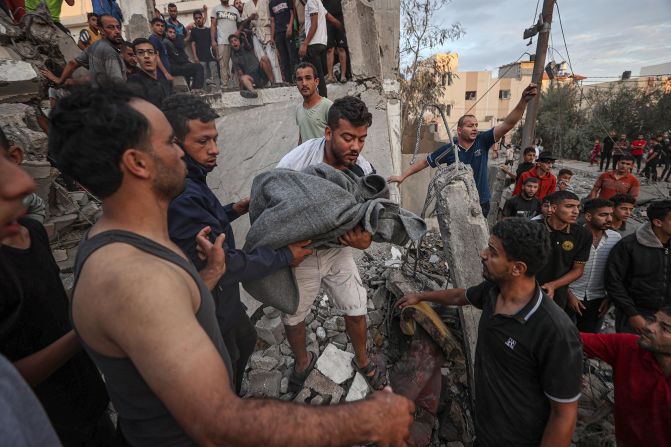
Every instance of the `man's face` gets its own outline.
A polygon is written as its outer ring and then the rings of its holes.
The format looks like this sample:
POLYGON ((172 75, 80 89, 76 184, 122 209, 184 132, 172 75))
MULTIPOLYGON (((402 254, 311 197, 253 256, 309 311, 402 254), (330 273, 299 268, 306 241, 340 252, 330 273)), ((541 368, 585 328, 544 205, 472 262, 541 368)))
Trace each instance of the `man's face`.
POLYGON ((620 221, 626 221, 630 217, 632 212, 634 208, 634 205, 629 203, 622 203, 622 204, 615 206, 613 212, 613 217, 620 221))
POLYGON ((169 27, 166 32, 166 34, 169 40, 175 40, 176 36, 176 32, 174 28, 170 27, 169 27))
POLYGON ((171 126, 161 111, 149 102, 142 100, 133 100, 130 105, 145 116, 150 123, 149 150, 149 161, 146 166, 151 176, 151 187, 158 198, 169 201, 180 194, 184 190, 187 171, 186 163, 183 159, 184 153, 177 143, 171 126))
POLYGON ((535 159, 535 152, 529 152, 531 153, 526 153, 524 156, 524 161, 528 163, 533 163, 535 159))
POLYGON ((498 237, 492 235, 489 239, 487 247, 480 252, 482 267, 482 276, 486 279, 495 283, 499 283, 519 274, 519 263, 511 262, 507 257, 501 241, 498 237))
POLYGON ((656 354, 671 355, 671 317, 663 312, 659 311, 651 317, 650 317, 643 332, 638 340, 639 346, 643 349, 656 354))
POLYGON ((137 61, 135 53, 132 47, 128 46, 124 48, 122 55, 126 66, 130 66, 133 67, 137 66, 137 61))
POLYGON ((236 37, 229 39, 229 42, 231 46, 235 51, 239 51, 240 49, 240 40, 236 37))
POLYGON ((202 27, 204 24, 204 19, 202 14, 197 14, 194 16, 194 20, 196 24, 198 27, 202 27))
POLYGON ((243 10, 243 4, 241 0, 234 0, 234 2, 233 4, 236 9, 238 9, 238 10, 241 14, 243 10))
POLYGON ((618 173, 622 173, 622 174, 630 172, 633 168, 634 164, 634 162, 630 160, 621 160, 619 161, 618 162, 617 169, 618 173))
POLYGON ((318 78, 310 67, 305 68, 300 68, 296 70, 296 86, 303 98, 308 98, 312 96, 318 87, 319 80, 318 78))
POLYGON ((539 188, 539 186, 538 182, 528 182, 523 185, 523 191, 525 195, 527 198, 531 198, 535 196, 539 188))
POLYGON ((554 160, 549 160, 546 159, 542 160, 538 160, 537 164, 541 167, 544 171, 549 172, 551 171, 554 165, 554 160))
POLYGON ((611 137, 616 137, 616 135, 617 135, 615 131, 611 131, 610 134, 611 137))
POLYGON ((624 134, 620 135, 620 140, 622 140, 622 141, 626 140, 626 136, 627 135, 624 134))
POLYGON ((613 207, 604 207, 593 210, 590 212, 585 213, 585 219, 593 229, 604 231, 612 227, 613 207))
POLYGON ((478 122, 476 118, 470 117, 464 118, 463 127, 458 127, 457 130, 459 136, 461 140, 469 142, 474 141, 477 136, 478 132, 478 122))
POLYGON ((579 212, 579 207, 580 203, 579 200, 570 199, 566 199, 555 205, 551 205, 552 209, 552 214, 561 222, 565 224, 572 224, 576 223, 579 212))
POLYGON ((155 34, 160 37, 162 37, 164 33, 165 29, 163 22, 158 21, 153 24, 152 25, 152 29, 154 33, 155 34))
POLYGON ((187 125, 189 130, 183 142, 184 151, 195 161, 199 164, 208 168, 214 168, 217 163, 217 158, 219 151, 217 144, 218 133, 215 125, 215 121, 204 123, 198 119, 187 121, 187 125))
POLYGON ((143 43, 135 46, 135 53, 138 65, 145 71, 149 73, 156 73, 158 56, 152 44, 147 43, 143 43))
POLYGON ((368 125, 359 126, 355 126, 347 120, 341 118, 338 123, 338 128, 332 129, 327 126, 325 131, 326 145, 326 150, 330 152, 331 157, 335 162, 337 167, 343 167, 349 169, 355 165, 359 155, 363 149, 368 129, 368 125))
POLYGON ((638 140, 644 140, 644 136, 642 135, 638 135, 638 140))
POLYGON ((103 33, 108 40, 115 44, 119 44, 123 42, 123 38, 121 34, 121 27, 118 21, 112 17, 106 16, 101 19, 101 24, 103 33))
POLYGON ((91 16, 88 20, 88 24, 91 29, 97 29, 97 16, 91 16))
POLYGON ((551 216, 553 211, 550 202, 546 201, 542 203, 541 208, 541 212, 544 217, 547 218, 551 216))
POLYGON ((168 12, 170 17, 173 21, 177 20, 177 15, 178 13, 176 5, 175 7, 170 7, 168 8, 168 12))
POLYGON ((25 197, 35 191, 36 185, 29 175, 25 172, 11 160, 7 149, 0 147, 0 242, 6 237, 16 234, 20 231, 20 226, 16 220, 24 214, 26 210, 22 202, 25 197))
POLYGON ((670 212, 666 214, 664 218, 660 219, 653 219, 653 226, 654 226, 660 229, 662 233, 667 235, 671 235, 671 212, 670 212))

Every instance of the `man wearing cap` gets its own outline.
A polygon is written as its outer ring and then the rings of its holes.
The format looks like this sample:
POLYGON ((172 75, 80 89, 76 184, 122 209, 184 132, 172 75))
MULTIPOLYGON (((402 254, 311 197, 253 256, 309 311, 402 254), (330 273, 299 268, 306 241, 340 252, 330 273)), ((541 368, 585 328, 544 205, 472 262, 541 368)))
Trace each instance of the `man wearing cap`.
POLYGON ((539 180, 539 187, 535 197, 542 201, 545 196, 557 190, 557 178, 552 174, 551 170, 556 158, 552 155, 551 151, 543 151, 540 155, 535 167, 521 174, 517 180, 515 188, 513 192, 513 196, 517 196, 521 193, 523 184, 527 178, 534 177, 539 180))

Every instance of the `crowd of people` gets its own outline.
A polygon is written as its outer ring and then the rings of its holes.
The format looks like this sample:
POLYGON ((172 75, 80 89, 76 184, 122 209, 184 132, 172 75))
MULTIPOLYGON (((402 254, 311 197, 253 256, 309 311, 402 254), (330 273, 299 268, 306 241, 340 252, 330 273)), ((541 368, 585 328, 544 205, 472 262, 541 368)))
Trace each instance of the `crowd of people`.
MULTIPOLYGON (((242 97, 255 98, 259 87, 296 85, 295 68, 300 62, 309 62, 316 68, 320 95, 327 98, 327 83, 335 82, 334 69, 336 53, 340 67, 339 82, 346 82, 348 74, 347 64, 348 54, 341 0, 320 1, 264 0, 236 1, 231 5, 228 0, 223 0, 208 13, 207 6, 193 12, 193 22, 185 25, 178 20, 179 12, 175 3, 167 4, 167 19, 157 10, 150 22, 151 35, 145 36, 157 57, 155 70, 147 63, 141 63, 137 59, 148 53, 144 48, 142 55, 134 51, 137 43, 148 44, 144 40, 124 41, 120 33, 122 20, 118 7, 96 8, 94 0, 94 12, 87 14, 87 26, 79 33, 77 44, 83 51, 81 55, 69 62, 60 74, 46 68, 40 71, 56 88, 67 87, 73 82, 70 78, 79 66, 89 69, 89 82, 95 85, 100 76, 120 80, 141 72, 140 78, 150 78, 161 83, 163 88, 148 86, 160 106, 158 91, 163 90, 163 96, 170 96, 175 76, 183 76, 192 92, 219 89, 239 88, 242 97), (127 58, 123 54, 127 48, 131 51, 127 58)), ((149 81, 139 82, 136 75, 135 82, 146 88, 149 81)))
POLYGON ((630 141, 625 133, 619 135, 613 129, 603 140, 596 138, 590 157, 590 166, 598 162, 600 171, 608 171, 610 163, 615 170, 621 157, 631 156, 636 165, 636 174, 653 181, 660 181, 671 182, 671 144, 668 131, 647 138, 642 134, 638 134, 636 138, 630 141))

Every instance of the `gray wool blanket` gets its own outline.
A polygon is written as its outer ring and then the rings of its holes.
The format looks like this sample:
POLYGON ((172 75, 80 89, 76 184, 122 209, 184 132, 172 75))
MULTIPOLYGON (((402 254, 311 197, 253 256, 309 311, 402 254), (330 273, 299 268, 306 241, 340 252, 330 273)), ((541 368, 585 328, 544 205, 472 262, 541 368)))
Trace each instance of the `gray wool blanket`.
MULTIPOLYGON (((349 171, 339 171, 326 164, 317 164, 299 172, 287 169, 276 169, 262 173, 253 179, 249 212, 251 227, 246 237, 245 250, 263 246, 279 248, 300 240, 312 240, 311 247, 341 247, 338 238, 359 224, 372 235, 374 241, 405 245, 409 240, 418 241, 426 231, 426 224, 422 219, 389 200, 389 192, 386 180, 377 174, 360 177, 349 171)), ((298 289, 290 267, 286 267, 263 278, 242 283, 245 290, 257 300, 292 315, 298 307, 298 289)))

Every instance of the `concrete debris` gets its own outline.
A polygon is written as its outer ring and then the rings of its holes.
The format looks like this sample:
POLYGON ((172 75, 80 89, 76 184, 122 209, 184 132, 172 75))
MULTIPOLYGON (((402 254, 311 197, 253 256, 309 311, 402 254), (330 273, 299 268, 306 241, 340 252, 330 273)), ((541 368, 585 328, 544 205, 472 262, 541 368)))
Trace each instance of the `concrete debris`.
MULTIPOLYGON (((304 387, 308 388, 322 396, 324 399, 324 403, 335 404, 339 402, 344 392, 343 388, 339 386, 327 377, 322 374, 319 370, 315 369, 310 374, 304 383, 304 387)), ((314 401, 310 402, 314 404, 314 401)))
POLYGON ((278 361, 275 357, 266 356, 264 352, 257 351, 252 354, 249 360, 249 367, 255 370, 271 371, 278 365, 278 361))
POLYGON ((256 324, 256 329, 258 337, 270 345, 276 345, 282 342, 284 338, 284 329, 280 317, 276 317, 271 319, 264 315, 256 324))
POLYGON ((324 375, 338 384, 340 384, 352 377, 354 370, 351 362, 355 355, 339 349, 334 344, 329 344, 317 361, 316 368, 324 375))
POLYGON ((341 332, 345 330, 345 319, 341 316, 335 316, 326 320, 323 325, 324 329, 328 330, 339 331, 341 332))
POLYGON ((369 390, 369 387, 365 379, 361 374, 357 372, 352 383, 345 399, 348 402, 364 399, 367 395, 369 390))
POLYGON ((248 376, 249 383, 248 390, 248 395, 255 397, 267 396, 268 397, 278 398, 280 395, 282 375, 278 370, 270 371, 252 370, 248 376))

